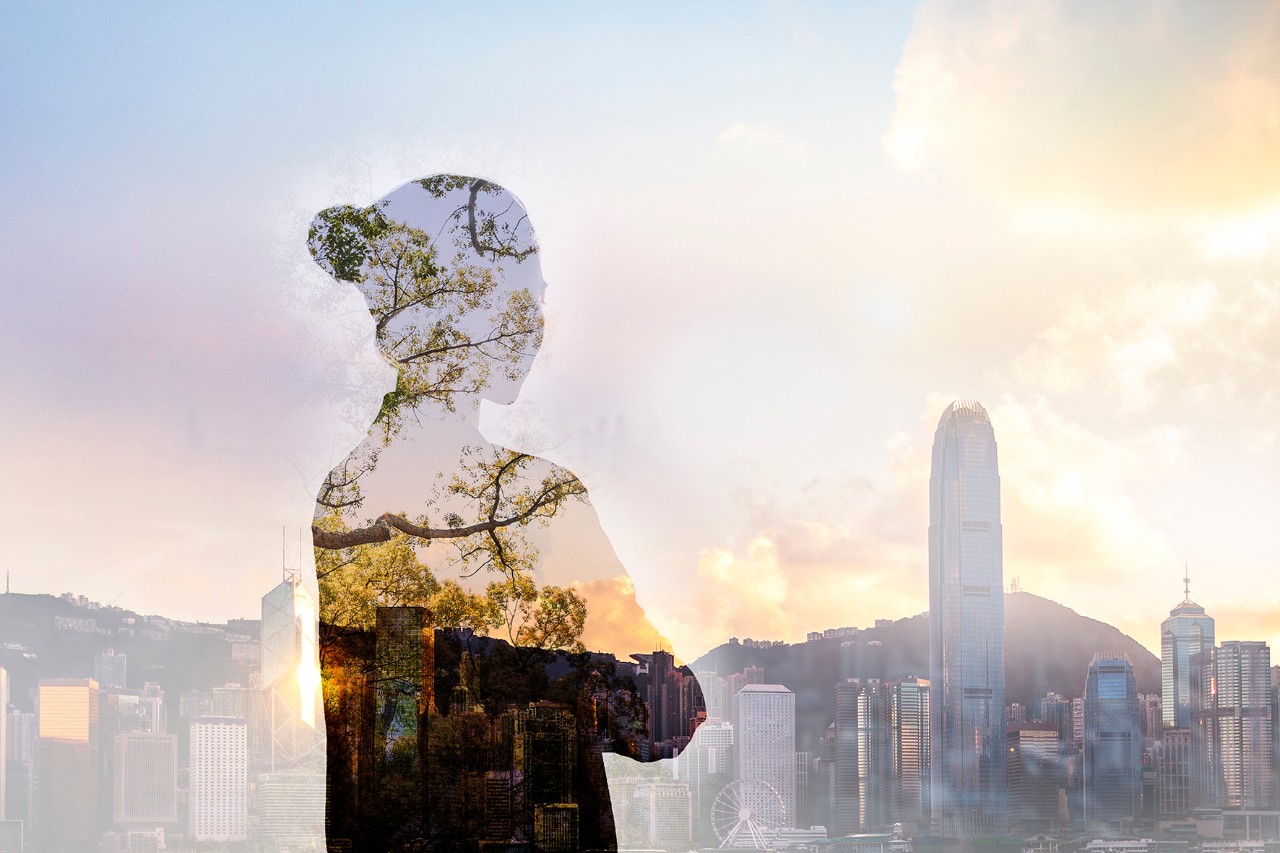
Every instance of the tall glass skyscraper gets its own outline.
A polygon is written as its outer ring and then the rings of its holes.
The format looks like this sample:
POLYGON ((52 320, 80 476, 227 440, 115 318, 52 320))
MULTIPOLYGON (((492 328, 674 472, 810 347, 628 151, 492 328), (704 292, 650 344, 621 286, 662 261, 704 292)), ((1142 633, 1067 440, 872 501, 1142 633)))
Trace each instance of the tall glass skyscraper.
POLYGON ((1004 691, 1002 531, 1000 516, 1000 487, 994 433, 986 410, 978 402, 956 401, 943 413, 934 438, 930 484, 929 564, 930 572, 930 648, 931 812, 934 831, 948 837, 973 837, 1003 834, 1007 827, 1004 691))
POLYGON ((1126 656, 1114 654, 1098 654, 1092 659, 1087 675, 1085 693, 1085 729, 1084 752, 1085 818, 1090 825, 1118 825, 1140 815, 1142 794, 1141 743, 1137 690, 1133 666, 1126 656))
POLYGON ((1183 728, 1191 726, 1191 656, 1213 649, 1215 643, 1215 624, 1213 618, 1207 615, 1204 608, 1189 599, 1189 577, 1184 577, 1184 600, 1170 612, 1170 616, 1161 624, 1162 694, 1162 712, 1165 726, 1183 728))

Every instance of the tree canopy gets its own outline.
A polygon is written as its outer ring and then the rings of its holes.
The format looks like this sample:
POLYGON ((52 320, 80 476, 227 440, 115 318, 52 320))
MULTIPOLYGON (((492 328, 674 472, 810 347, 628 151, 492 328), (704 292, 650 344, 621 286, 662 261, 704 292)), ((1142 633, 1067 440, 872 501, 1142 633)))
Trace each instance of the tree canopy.
POLYGON ((506 286, 505 268, 536 255, 537 246, 519 203, 487 180, 441 175, 417 182, 447 212, 437 234, 394 218, 383 201, 367 207, 338 206, 319 213, 309 231, 308 244, 314 260, 334 278, 354 285, 364 294, 380 350, 396 370, 395 387, 384 398, 367 440, 324 480, 312 529, 324 620, 337 624, 371 627, 377 605, 421 604, 431 608, 437 624, 470 627, 481 632, 503 629, 514 644, 578 650, 586 615, 585 602, 571 589, 536 585, 532 573, 538 554, 524 536, 530 524, 545 524, 570 500, 584 500, 586 490, 572 474, 529 455, 499 448, 466 447, 441 496, 423 495, 428 511, 412 514, 387 508, 369 517, 360 483, 378 464, 381 451, 404 434, 406 421, 472 404, 496 377, 519 380, 542 340, 542 322, 539 301, 528 289, 506 286), (438 540, 448 541, 458 578, 438 578, 418 552, 438 540), (493 580, 459 583, 487 572, 493 580))

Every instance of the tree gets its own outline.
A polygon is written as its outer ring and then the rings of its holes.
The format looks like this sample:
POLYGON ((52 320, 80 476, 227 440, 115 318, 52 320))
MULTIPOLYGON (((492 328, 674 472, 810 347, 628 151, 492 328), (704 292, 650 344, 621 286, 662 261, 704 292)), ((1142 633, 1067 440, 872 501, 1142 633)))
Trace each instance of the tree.
POLYGON ((520 263, 538 252, 525 217, 502 189, 484 180, 441 175, 417 183, 435 198, 463 195, 437 235, 388 217, 384 203, 367 207, 339 206, 320 213, 309 231, 308 244, 314 259, 333 277, 356 285, 365 296, 381 352, 396 368, 395 388, 384 397, 368 439, 326 478, 317 501, 317 514, 312 530, 322 594, 322 618, 351 626, 370 626, 377 605, 422 604, 432 609, 438 624, 464 626, 482 632, 505 627, 512 643, 577 649, 585 620, 585 602, 572 589, 537 587, 531 574, 538 555, 523 535, 530 524, 544 524, 570 500, 583 500, 586 490, 572 474, 526 454, 498 449, 465 448, 456 473, 428 504, 444 503, 446 509, 417 515, 388 511, 363 519, 362 479, 376 468, 381 451, 402 432, 407 421, 427 412, 453 412, 461 400, 485 390, 495 375, 517 380, 542 340, 540 307, 528 289, 503 289, 503 263, 520 263), (438 539, 453 545, 452 564, 464 578, 491 571, 499 576, 478 594, 452 579, 438 580, 418 553, 438 539))

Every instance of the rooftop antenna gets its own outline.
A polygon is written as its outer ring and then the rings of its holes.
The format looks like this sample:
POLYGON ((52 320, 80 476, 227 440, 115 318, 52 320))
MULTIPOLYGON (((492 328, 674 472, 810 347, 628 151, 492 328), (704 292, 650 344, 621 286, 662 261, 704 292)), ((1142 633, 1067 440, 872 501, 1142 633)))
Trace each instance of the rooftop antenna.
POLYGON ((1185 599, 1189 601, 1189 563, 1184 563, 1184 593, 1185 599))

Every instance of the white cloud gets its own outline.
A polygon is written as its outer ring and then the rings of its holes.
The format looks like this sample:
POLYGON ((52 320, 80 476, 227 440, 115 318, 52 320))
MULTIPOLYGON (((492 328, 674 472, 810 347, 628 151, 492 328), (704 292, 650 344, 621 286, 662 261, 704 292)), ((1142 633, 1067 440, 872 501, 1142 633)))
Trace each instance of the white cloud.
POLYGON ((778 129, 766 124, 762 125, 736 122, 717 135, 716 144, 723 149, 742 151, 755 154, 776 155, 786 155, 794 157, 804 157, 808 152, 807 144, 778 129))

